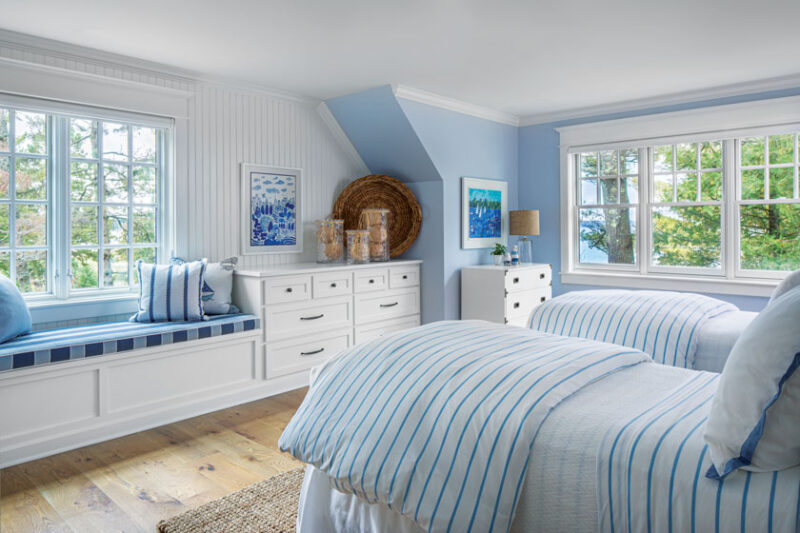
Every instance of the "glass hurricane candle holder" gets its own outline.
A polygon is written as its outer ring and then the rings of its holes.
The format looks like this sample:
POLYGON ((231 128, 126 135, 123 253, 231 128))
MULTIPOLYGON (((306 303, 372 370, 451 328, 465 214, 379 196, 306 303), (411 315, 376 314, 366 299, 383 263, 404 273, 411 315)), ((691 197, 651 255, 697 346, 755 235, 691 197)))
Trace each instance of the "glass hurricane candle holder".
POLYGON ((317 263, 324 263, 342 262, 344 259, 344 244, 343 239, 344 221, 340 219, 327 219, 316 221, 317 249, 317 263))
POLYGON ((367 263, 370 261, 370 233, 366 230, 347 230, 347 264, 367 263))
POLYGON ((360 222, 361 228, 369 232, 370 248, 370 260, 375 262, 386 261, 390 260, 389 239, 389 215, 390 211, 387 209, 364 209, 361 213, 360 222))

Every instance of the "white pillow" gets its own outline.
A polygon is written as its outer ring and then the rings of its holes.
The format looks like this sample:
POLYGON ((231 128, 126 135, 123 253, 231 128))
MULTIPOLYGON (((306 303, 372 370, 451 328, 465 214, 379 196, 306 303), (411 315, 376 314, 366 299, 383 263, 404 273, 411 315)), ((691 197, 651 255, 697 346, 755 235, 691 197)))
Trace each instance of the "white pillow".
POLYGON ((785 293, 797 286, 800 286, 800 270, 797 270, 787 275, 775 289, 771 296, 770 302, 774 301, 780 296, 785 293))
POLYGON ((226 263, 210 263, 207 268, 204 279, 205 283, 203 289, 203 299, 205 312, 212 315, 217 314, 226 314, 239 312, 232 302, 233 267, 226 263))
POLYGON ((706 475, 711 478, 720 479, 739 468, 752 471, 777 471, 800 464, 800 372, 795 372, 800 364, 800 285, 774 298, 743 332, 735 344, 725 365, 714 397, 705 432, 705 437, 713 464, 706 475))
MULTIPOLYGON (((209 315, 215 315, 235 313, 239 313, 239 309, 232 303, 232 293, 233 273, 239 258, 232 257, 217 263, 208 263, 204 275, 204 283, 202 289, 202 300, 205 313, 209 315)), ((180 265, 186 263, 183 259, 172 256, 171 263, 180 265)))

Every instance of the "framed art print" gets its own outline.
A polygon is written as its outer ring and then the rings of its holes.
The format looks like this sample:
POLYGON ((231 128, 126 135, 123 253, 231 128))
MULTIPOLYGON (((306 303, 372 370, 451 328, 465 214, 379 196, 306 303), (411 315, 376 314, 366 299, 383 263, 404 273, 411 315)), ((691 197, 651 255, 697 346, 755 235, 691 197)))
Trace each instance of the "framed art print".
POLYGON ((242 163, 241 187, 242 235, 242 255, 270 253, 302 252, 302 205, 301 198, 302 172, 298 169, 281 168, 242 163))
POLYGON ((462 248, 467 249, 487 248, 492 247, 498 242, 506 244, 508 231, 507 181, 462 177, 462 248))

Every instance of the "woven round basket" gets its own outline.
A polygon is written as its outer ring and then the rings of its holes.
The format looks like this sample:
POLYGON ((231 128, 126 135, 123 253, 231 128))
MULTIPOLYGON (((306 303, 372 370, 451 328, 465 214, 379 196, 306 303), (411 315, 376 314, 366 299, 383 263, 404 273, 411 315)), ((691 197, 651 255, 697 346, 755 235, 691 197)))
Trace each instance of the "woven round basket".
POLYGON ((332 217, 344 220, 345 229, 359 229, 361 210, 369 208, 383 208, 389 210, 389 238, 390 256, 394 258, 405 252, 417 238, 421 227, 422 215, 420 205, 408 187, 398 180, 388 176, 375 174, 362 177, 349 184, 339 196, 334 205, 332 217))

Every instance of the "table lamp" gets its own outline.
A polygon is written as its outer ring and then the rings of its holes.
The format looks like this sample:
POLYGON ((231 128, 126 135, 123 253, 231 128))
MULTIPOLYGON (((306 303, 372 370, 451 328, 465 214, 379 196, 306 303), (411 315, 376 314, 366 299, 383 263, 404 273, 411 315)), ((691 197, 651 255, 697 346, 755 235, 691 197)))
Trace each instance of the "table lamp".
POLYGON ((539 210, 516 210, 510 212, 510 234, 523 236, 518 243, 520 258, 520 263, 533 263, 532 246, 532 241, 527 237, 533 235, 539 235, 539 210))

